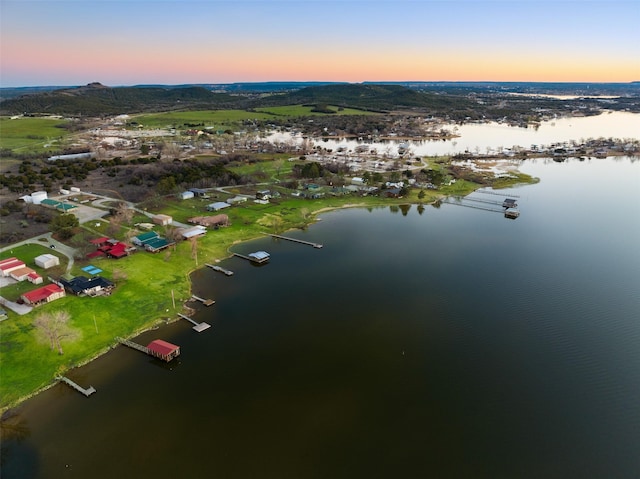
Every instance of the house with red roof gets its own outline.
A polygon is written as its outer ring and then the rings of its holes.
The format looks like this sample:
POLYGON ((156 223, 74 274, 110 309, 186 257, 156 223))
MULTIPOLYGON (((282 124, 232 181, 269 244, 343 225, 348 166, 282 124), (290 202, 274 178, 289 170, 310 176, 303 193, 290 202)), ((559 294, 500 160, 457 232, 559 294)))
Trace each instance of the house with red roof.
POLYGON ((54 283, 53 283, 25 293, 21 295, 21 299, 27 304, 34 306, 50 302, 65 296, 65 289, 54 283))

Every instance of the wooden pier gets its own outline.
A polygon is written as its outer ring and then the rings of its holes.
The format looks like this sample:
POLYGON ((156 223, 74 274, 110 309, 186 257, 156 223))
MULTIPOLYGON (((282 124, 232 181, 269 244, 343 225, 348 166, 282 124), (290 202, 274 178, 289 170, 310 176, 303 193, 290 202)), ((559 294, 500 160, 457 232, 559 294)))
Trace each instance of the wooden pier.
POLYGON ((195 295, 192 295, 191 299, 197 301, 201 302, 203 305, 208 306, 215 304, 215 300, 209 299, 204 299, 199 297, 195 295))
POLYGON ((96 392, 95 388, 92 386, 86 389, 82 387, 70 379, 63 376, 59 376, 56 378, 60 381, 65 383, 74 389, 81 393, 86 397, 88 397, 92 394, 96 392))
POLYGON ((309 242, 307 241, 289 237, 284 236, 275 234, 270 234, 268 235, 274 238, 285 240, 302 244, 311 246, 318 249, 323 247, 323 245, 318 243, 309 242))
POLYGON ((231 276, 235 273, 220 266, 208 264, 204 264, 208 267, 214 270, 222 273, 228 276, 231 276))
POLYGON ((197 332, 201 332, 211 327, 208 323, 204 322, 200 323, 198 323, 189 317, 180 313, 177 313, 179 317, 188 321, 194 325, 192 329, 193 329, 197 332))

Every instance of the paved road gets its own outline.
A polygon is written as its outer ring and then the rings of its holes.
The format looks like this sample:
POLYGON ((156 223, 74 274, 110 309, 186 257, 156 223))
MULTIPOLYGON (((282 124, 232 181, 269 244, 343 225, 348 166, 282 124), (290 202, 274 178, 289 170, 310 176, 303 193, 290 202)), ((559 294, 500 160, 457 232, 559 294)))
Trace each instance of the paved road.
POLYGON ((74 256, 77 250, 62 243, 52 238, 52 233, 50 232, 27 239, 4 247, 0 248, 0 252, 11 251, 12 249, 25 244, 38 244, 42 246, 48 246, 53 245, 56 252, 62 254, 68 258, 68 264, 66 270, 69 273, 74 264, 74 256))

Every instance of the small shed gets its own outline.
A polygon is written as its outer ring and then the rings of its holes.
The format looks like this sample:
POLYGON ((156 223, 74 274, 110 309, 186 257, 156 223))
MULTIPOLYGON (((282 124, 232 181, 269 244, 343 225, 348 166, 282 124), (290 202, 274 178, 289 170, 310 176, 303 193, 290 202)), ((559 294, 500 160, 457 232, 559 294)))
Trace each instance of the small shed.
POLYGON ((180 355, 180 347, 171 343, 158 339, 148 344, 147 347, 150 355, 168 362, 180 355))
POLYGON ((153 223, 163 226, 170 225, 172 222, 172 217, 168 215, 160 214, 156 215, 152 218, 153 223))
POLYGON ((48 269, 52 267, 57 266, 60 264, 59 258, 52 254, 43 254, 35 258, 35 262, 36 266, 44 269, 48 269))
POLYGON ((194 198, 195 195, 193 191, 184 191, 180 193, 179 194, 179 198, 183 200, 190 199, 194 198))

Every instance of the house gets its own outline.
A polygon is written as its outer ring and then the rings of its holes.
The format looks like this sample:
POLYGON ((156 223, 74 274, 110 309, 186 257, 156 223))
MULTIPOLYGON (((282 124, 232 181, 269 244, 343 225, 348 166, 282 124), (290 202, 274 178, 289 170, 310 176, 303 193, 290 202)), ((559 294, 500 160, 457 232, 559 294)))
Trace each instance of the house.
POLYGON ((399 188, 390 188, 383 191, 384 196, 388 198, 399 198, 401 195, 401 189, 399 188))
POLYGON ((57 266, 60 264, 59 258, 57 256, 50 254, 44 254, 35 258, 35 262, 36 266, 44 269, 48 269, 52 267, 57 266))
POLYGON ((158 339, 148 344, 147 347, 149 354, 153 356, 168 362, 180 355, 180 347, 171 343, 158 339))
POLYGON ((224 202, 216 202, 211 204, 207 205, 207 210, 210 211, 218 211, 227 207, 232 206, 228 203, 224 202))
POLYGON ((25 267, 25 263, 15 257, 11 257, 4 260, 0 261, 0 272, 3 277, 9 277, 13 271, 15 271, 25 267))
POLYGON ((207 190, 199 188, 190 188, 190 190, 189 191, 193 193, 196 197, 205 198, 209 198, 208 193, 207 195, 207 190))
POLYGON ((15 270, 10 273, 10 276, 17 281, 24 281, 26 280, 34 284, 39 284, 43 283, 43 278, 31 268, 25 266, 25 267, 15 270))
POLYGON ((216 228, 229 225, 229 217, 225 214, 217 214, 219 215, 207 216, 200 216, 191 218, 187 220, 189 223, 207 227, 212 227, 216 228))
POLYGON ((109 295, 115 287, 114 283, 100 276, 95 276, 91 278, 87 278, 83 276, 77 276, 70 280, 62 278, 59 281, 66 291, 77 296, 90 296, 109 295))
POLYGON ((65 296, 65 289, 56 284, 50 284, 21 295, 21 298, 26 304, 34 306, 50 302, 65 296))
POLYGON ((171 216, 166 215, 162 214, 158 214, 158 215, 153 216, 152 221, 155 224, 163 226, 170 225, 173 221, 171 216))
POLYGON ((256 199, 261 200, 269 200, 272 196, 271 191, 269 190, 261 190, 256 193, 256 199))
POLYGON ((143 233, 133 238, 132 241, 135 245, 139 246, 143 246, 145 243, 149 241, 160 237, 159 234, 154 231, 148 231, 150 232, 143 233))

